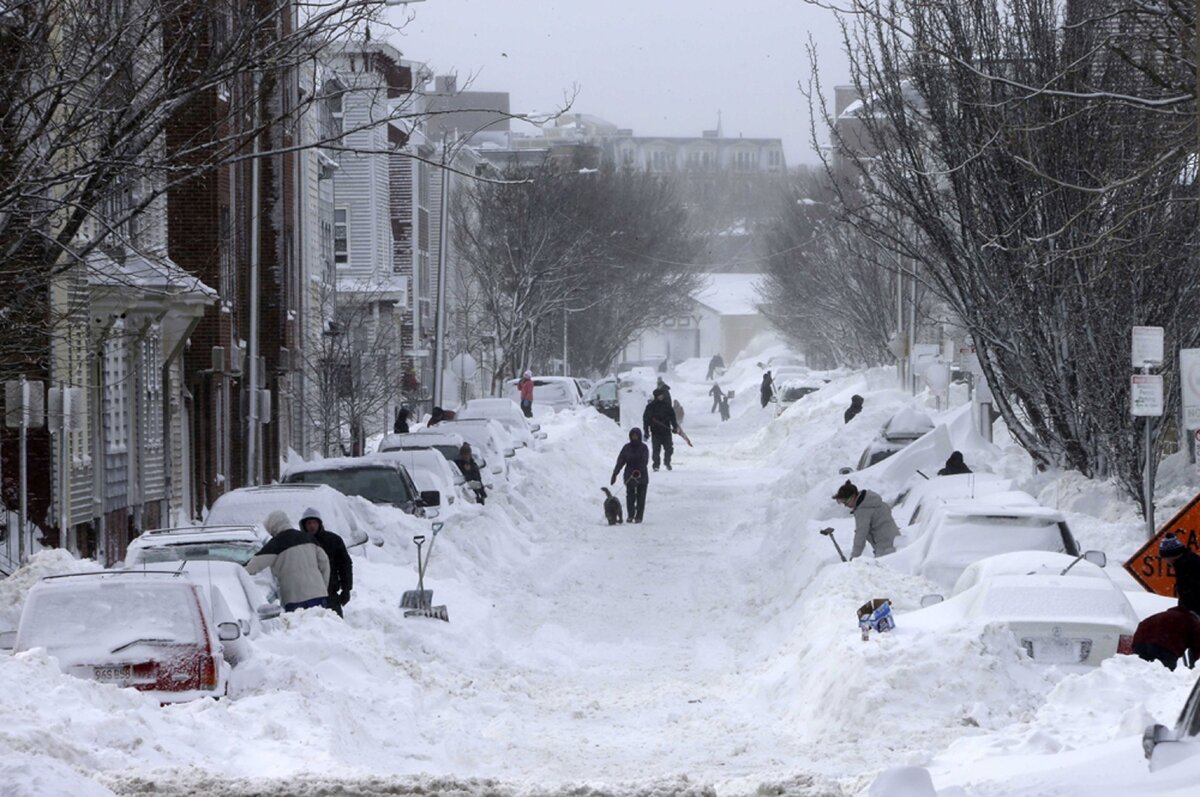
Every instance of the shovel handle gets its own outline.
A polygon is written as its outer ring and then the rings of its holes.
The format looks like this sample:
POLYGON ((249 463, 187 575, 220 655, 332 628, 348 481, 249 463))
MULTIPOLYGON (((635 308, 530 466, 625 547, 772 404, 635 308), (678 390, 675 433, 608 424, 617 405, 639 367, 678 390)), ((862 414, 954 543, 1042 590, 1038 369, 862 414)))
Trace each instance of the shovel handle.
POLYGON ((424 535, 415 535, 413 538, 413 543, 419 546, 423 544, 426 539, 424 535))
POLYGON ((827 527, 820 530, 819 529, 819 533, 825 536, 829 536, 833 534, 834 530, 832 527, 827 527))

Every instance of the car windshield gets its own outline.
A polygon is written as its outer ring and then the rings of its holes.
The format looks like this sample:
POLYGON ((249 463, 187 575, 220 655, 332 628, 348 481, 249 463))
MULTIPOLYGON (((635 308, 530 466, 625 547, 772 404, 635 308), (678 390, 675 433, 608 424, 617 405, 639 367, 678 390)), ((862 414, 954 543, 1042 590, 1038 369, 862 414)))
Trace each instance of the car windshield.
POLYGON ((401 449, 405 451, 424 450, 434 450, 441 454, 446 460, 452 462, 457 460, 460 447, 452 444, 440 444, 428 446, 408 446, 401 449))
POLYGON ((595 398, 600 401, 616 402, 618 399, 618 390, 616 384, 610 382, 599 385, 595 390, 595 398))
POLYGON ((202 639, 195 597, 187 582, 167 583, 150 583, 141 576, 132 576, 125 580, 66 586, 32 592, 23 614, 19 633, 21 650, 44 646, 51 651, 73 648, 94 648, 102 655, 140 640, 158 640, 172 642, 194 642, 202 639))
POLYGON ((404 480, 396 469, 389 467, 375 467, 368 466, 353 468, 334 468, 326 470, 308 470, 292 473, 286 478, 289 483, 325 484, 348 496, 359 496, 375 503, 402 505, 412 500, 404 480))
POLYGON ((143 548, 139 555, 140 562, 144 564, 190 560, 202 560, 229 561, 244 565, 256 553, 260 546, 256 543, 226 542, 215 542, 213 543, 196 543, 174 544, 143 548))

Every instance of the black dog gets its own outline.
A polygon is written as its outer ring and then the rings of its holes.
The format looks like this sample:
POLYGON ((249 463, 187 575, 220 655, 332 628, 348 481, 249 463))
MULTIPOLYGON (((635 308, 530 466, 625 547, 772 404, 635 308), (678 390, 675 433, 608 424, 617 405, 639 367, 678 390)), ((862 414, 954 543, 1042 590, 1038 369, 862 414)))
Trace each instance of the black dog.
POLYGON ((601 488, 606 496, 603 506, 605 515, 609 526, 623 523, 622 507, 620 501, 610 492, 608 488, 601 488))

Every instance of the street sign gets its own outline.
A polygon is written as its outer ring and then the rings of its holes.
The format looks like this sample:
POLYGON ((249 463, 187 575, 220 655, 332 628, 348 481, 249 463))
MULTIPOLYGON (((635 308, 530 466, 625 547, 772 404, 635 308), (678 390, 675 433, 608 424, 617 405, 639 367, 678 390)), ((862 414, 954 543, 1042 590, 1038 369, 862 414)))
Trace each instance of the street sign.
POLYGON ((958 351, 960 366, 963 370, 978 376, 983 374, 980 366, 976 348, 974 345, 967 344, 959 347, 958 351))
POLYGON ((1164 398, 1163 375, 1156 375, 1145 374, 1131 376, 1131 407, 1132 415, 1136 417, 1157 417, 1162 415, 1164 410, 1164 398))
POLYGON ((1182 403, 1184 427, 1189 430, 1200 430, 1200 349, 1181 349, 1180 354, 1180 377, 1182 393, 1182 403))
POLYGON ((1174 533, 1191 551, 1200 552, 1200 495, 1196 495, 1174 518, 1168 522, 1124 564, 1125 570, 1147 591, 1169 597, 1175 597, 1175 581, 1173 568, 1158 557, 1159 542, 1168 533, 1174 533))
POLYGON ((1161 365, 1164 359, 1164 331, 1162 327, 1152 326, 1133 326, 1132 331, 1132 365, 1136 368, 1144 368, 1161 365))

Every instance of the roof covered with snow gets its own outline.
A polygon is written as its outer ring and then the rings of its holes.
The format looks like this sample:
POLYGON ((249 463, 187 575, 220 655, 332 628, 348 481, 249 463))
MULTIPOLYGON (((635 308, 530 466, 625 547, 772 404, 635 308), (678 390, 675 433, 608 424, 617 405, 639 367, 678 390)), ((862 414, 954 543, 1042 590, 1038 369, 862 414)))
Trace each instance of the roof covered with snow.
POLYGON ((763 278, 763 274, 729 273, 712 273, 705 276, 705 284, 693 297, 695 301, 723 316, 759 315, 758 305, 760 301, 759 288, 763 278))

